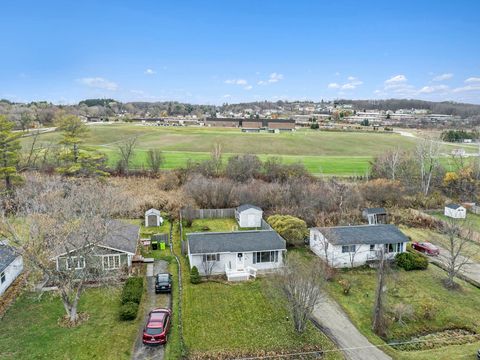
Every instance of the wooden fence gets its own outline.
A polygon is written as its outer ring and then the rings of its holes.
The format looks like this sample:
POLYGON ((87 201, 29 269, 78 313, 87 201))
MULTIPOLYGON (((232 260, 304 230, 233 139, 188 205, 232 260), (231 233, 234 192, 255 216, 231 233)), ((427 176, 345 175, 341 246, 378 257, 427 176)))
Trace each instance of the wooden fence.
POLYGON ((193 219, 201 219, 222 218, 235 218, 235 208, 217 209, 193 209, 187 208, 189 209, 181 209, 180 214, 185 220, 186 218, 193 219))
POLYGON ((168 245, 169 243, 170 238, 168 233, 157 233, 159 234, 154 234, 151 236, 151 240, 154 241, 164 242, 164 243, 168 245))

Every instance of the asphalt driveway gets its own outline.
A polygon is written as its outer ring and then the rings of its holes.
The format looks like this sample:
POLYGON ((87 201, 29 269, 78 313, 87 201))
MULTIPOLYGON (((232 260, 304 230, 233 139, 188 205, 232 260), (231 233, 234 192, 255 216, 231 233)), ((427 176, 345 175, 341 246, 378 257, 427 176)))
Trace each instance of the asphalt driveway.
POLYGON ((146 276, 147 280, 147 291, 146 298, 144 301, 144 310, 142 315, 143 319, 140 325, 138 336, 136 340, 134 350, 132 354, 132 360, 147 360, 151 359, 160 360, 164 359, 164 346, 147 346, 142 343, 143 328, 150 310, 157 307, 162 307, 171 308, 171 298, 170 294, 156 294, 154 289, 155 283, 155 275, 162 272, 168 272, 168 263, 161 260, 155 260, 155 262, 151 264, 147 264, 146 276))

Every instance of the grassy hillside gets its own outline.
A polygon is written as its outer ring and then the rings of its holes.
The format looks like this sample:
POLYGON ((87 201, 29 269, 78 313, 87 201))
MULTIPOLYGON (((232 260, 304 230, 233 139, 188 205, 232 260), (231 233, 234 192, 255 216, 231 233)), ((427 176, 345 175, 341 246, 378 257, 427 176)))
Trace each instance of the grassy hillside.
MULTIPOLYGON (((164 168, 173 168, 185 165, 188 159, 201 160, 208 158, 214 144, 220 143, 225 157, 241 153, 254 153, 265 159, 270 156, 280 156, 287 163, 302 162, 312 174, 341 175, 363 175, 369 167, 369 163, 373 158, 389 149, 397 146, 403 149, 412 149, 415 145, 416 139, 393 134, 379 133, 330 132, 301 130, 291 133, 272 134, 268 133, 243 133, 238 129, 186 127, 159 127, 136 124, 103 124, 90 126, 91 131, 85 137, 85 144, 106 153, 111 164, 115 164, 118 159, 118 145, 123 139, 133 136, 138 136, 137 152, 134 161, 134 167, 141 167, 145 162, 145 156, 148 149, 158 148, 164 152, 166 160, 164 168)), ((53 132, 40 135, 40 142, 58 142, 59 133, 53 132)), ((23 144, 26 149, 32 138, 23 138, 23 144)))

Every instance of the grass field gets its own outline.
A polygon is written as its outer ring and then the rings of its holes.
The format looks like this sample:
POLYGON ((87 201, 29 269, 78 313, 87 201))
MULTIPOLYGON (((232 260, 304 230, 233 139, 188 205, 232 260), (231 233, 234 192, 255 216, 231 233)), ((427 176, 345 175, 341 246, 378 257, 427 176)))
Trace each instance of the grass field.
MULTIPOLYGON (((185 165, 188 159, 195 160, 203 160, 208 158, 215 143, 220 143, 226 158, 234 154, 255 153, 263 160, 271 156, 278 156, 288 163, 302 162, 312 174, 341 175, 364 175, 369 167, 369 161, 386 150, 398 146, 404 149, 413 149, 417 140, 395 134, 376 133, 328 132, 301 130, 291 133, 272 134, 268 133, 242 133, 239 129, 225 128, 175 127, 155 127, 136 124, 104 124, 88 126, 92 130, 85 137, 84 144, 107 154, 111 165, 115 164, 119 157, 117 146, 123 139, 133 136, 138 136, 138 146, 133 165, 138 168, 144 166, 146 153, 149 149, 158 148, 164 152, 166 162, 163 167, 169 169, 185 165)), ((40 135, 39 142, 58 142, 59 133, 53 132, 40 135)), ((30 136, 22 139, 23 144, 26 149, 31 141, 30 136)))
POLYGON ((138 321, 126 322, 121 322, 118 317, 120 302, 119 296, 120 289, 95 288, 97 289, 87 289, 80 302, 79 312, 88 312, 89 319, 79 326, 72 328, 62 328, 56 322, 63 316, 65 311, 59 297, 51 293, 45 293, 39 298, 39 294, 25 293, 18 298, 0 322, 0 359, 125 359, 129 359, 134 341, 138 331, 138 321))
MULTIPOLYGON (((426 271, 412 271, 396 270, 391 273, 389 282, 387 286, 387 310, 391 311, 394 304, 403 303, 412 305, 415 312, 414 319, 405 321, 403 325, 396 322, 390 325, 388 334, 389 340, 407 340, 413 337, 452 328, 469 329, 480 333, 480 322, 478 316, 478 309, 480 305, 480 290, 462 281, 458 281, 462 289, 458 291, 447 291, 442 285, 442 281, 445 277, 444 271, 434 266, 430 265, 426 271), (431 319, 424 316, 425 305, 434 309, 434 314, 431 319)), ((353 285, 349 296, 343 295, 341 285, 336 281, 328 283, 328 291, 341 305, 354 323, 374 344, 382 341, 371 331, 371 319, 375 294, 376 272, 371 269, 358 269, 341 272, 339 278, 348 279, 353 285)), ((480 348, 480 340, 468 344, 443 346, 440 342, 434 344, 434 349, 402 351, 388 347, 384 348, 393 358, 398 359, 412 360, 474 358, 476 349, 480 348)), ((389 316, 393 317, 390 311, 389 316)))
MULTIPOLYGON (((473 213, 467 212, 467 214, 466 219, 462 220, 458 220, 459 224, 472 230, 478 232, 480 232, 480 215, 475 214, 473 213)), ((429 212, 429 214, 442 220, 446 220, 451 219, 445 216, 443 211, 441 210, 437 210, 439 211, 433 211, 429 212)))

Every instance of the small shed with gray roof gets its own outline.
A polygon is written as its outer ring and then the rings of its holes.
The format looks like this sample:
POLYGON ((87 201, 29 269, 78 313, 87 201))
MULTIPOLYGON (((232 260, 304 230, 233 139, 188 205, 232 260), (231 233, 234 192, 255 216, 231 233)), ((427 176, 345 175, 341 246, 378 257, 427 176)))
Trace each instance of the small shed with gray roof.
POLYGON ((15 280, 20 275, 23 270, 23 259, 21 255, 16 251, 16 249, 6 244, 6 241, 0 241, 0 297, 15 280))
POLYGON ((244 204, 239 206, 235 209, 235 216, 238 223, 240 227, 247 228, 260 228, 262 223, 263 211, 261 208, 254 205, 248 204, 244 204))
POLYGON ((196 266, 202 275, 223 274, 229 271, 237 272, 238 273, 248 271, 249 268, 260 271, 273 270, 283 265, 283 254, 286 250, 286 242, 279 234, 272 230, 251 230, 249 231, 221 232, 213 232, 193 233, 187 234, 188 255, 191 267, 196 266))
POLYGON ((378 261, 383 256, 388 259, 393 259, 397 253, 406 252, 406 245, 409 240, 396 226, 389 224, 381 224, 379 225, 369 225, 347 226, 315 228, 310 228, 310 247, 313 252, 328 262, 330 266, 337 267, 351 267, 364 265, 370 261, 378 261))
POLYGON ((445 206, 444 211, 444 215, 451 218, 458 219, 465 219, 467 213, 466 208, 458 204, 449 204, 445 206))

